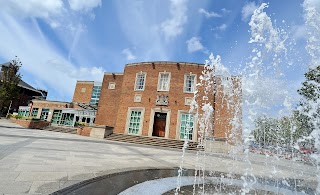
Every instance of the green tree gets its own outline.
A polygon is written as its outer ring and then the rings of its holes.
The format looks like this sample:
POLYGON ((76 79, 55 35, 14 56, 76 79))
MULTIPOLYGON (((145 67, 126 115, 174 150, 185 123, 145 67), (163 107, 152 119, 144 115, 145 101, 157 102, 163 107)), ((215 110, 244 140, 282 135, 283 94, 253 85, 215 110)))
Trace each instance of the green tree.
POLYGON ((293 111, 293 112, 290 116, 286 116, 279 118, 275 118, 264 116, 259 117, 255 121, 255 128, 253 132, 254 137, 256 142, 261 146, 274 146, 278 145, 279 146, 286 147, 290 145, 292 146, 299 142, 310 135, 311 131, 312 131, 306 117, 297 111, 293 111))
POLYGON ((22 64, 16 55, 16 58, 10 62, 6 64, 2 65, 1 69, 0 86, 0 115, 3 115, 2 116, 6 114, 9 108, 11 101, 18 98, 19 93, 19 89, 18 85, 21 79, 21 74, 20 76, 19 70, 22 65, 22 64))
POLYGON ((319 65, 314 68, 310 68, 308 72, 306 73, 305 74, 306 81, 303 82, 302 85, 301 89, 298 90, 298 93, 303 97, 300 102, 300 105, 298 109, 301 116, 305 118, 305 122, 307 122, 310 128, 310 132, 316 128, 320 126, 320 94, 320 65, 319 65))

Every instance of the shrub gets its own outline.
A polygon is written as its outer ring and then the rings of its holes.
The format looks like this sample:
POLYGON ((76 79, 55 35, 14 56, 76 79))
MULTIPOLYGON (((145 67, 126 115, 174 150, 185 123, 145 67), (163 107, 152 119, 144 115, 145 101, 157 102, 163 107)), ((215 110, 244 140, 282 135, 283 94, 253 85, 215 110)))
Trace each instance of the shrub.
POLYGON ((15 115, 14 118, 18 119, 22 119, 23 117, 19 115, 15 115))

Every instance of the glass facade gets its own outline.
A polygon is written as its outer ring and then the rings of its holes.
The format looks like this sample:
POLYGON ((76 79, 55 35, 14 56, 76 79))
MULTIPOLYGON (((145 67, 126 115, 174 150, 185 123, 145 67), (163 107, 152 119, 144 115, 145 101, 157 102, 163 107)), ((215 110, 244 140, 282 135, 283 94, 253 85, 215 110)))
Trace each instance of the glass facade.
POLYGON ((53 123, 51 124, 60 124, 60 122, 62 115, 62 110, 54 110, 53 113, 51 122, 53 123))
POLYGON ((90 102, 91 105, 95 105, 98 104, 100 96, 101 88, 101 86, 94 86, 92 92, 92 94, 90 102))
POLYGON ((194 122, 194 118, 192 114, 181 114, 180 131, 180 139, 185 139, 192 140, 193 136, 194 122))
POLYGON ((32 110, 31 117, 36 118, 38 114, 39 108, 33 108, 32 110))
POLYGON ((43 108, 41 114, 40 119, 43 120, 47 120, 49 113, 49 109, 45 108, 43 108))
POLYGON ((63 113, 61 117, 60 125, 61 124, 62 124, 66 126, 74 126, 73 122, 74 120, 75 114, 69 113, 63 113))
POLYGON ((140 111, 131 111, 130 118, 130 120, 128 132, 130 134, 138 134, 140 127, 141 116, 142 112, 140 111))
POLYGON ((29 110, 18 110, 18 116, 27 117, 29 116, 29 110))

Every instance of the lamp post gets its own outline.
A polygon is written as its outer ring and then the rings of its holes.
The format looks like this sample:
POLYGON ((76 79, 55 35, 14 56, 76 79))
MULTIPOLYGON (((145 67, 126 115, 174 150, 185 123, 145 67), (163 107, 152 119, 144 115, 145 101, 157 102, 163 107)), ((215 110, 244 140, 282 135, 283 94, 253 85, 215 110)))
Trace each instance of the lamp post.
POLYGON ((9 108, 7 113, 6 118, 8 118, 12 104, 12 100, 10 100, 10 103, 9 108))

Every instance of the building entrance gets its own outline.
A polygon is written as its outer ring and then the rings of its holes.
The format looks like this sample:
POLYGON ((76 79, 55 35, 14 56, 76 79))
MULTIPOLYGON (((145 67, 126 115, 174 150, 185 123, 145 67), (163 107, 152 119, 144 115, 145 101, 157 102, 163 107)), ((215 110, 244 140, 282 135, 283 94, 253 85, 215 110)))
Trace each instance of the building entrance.
POLYGON ((162 137, 166 137, 165 136, 166 123, 167 113, 165 113, 155 112, 154 118, 153 131, 152 136, 162 137))

